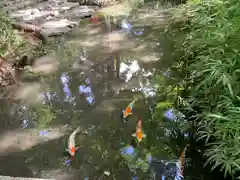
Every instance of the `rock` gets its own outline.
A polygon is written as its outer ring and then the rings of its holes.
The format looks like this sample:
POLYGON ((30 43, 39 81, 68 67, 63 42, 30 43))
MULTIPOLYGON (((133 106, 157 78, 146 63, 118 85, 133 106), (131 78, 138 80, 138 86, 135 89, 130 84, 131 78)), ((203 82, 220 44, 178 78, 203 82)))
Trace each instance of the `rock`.
POLYGON ((91 9, 87 6, 80 6, 76 7, 70 11, 68 12, 66 12, 66 18, 70 19, 74 18, 73 19, 77 18, 75 19, 84 18, 91 17, 91 16, 94 11, 95 10, 91 9))
POLYGON ((33 36, 38 38, 39 39, 44 43, 48 42, 47 41, 48 34, 44 30, 37 26, 30 24, 18 22, 13 22, 12 25, 13 28, 16 29, 26 32, 28 32, 32 33, 33 36))
POLYGON ((78 22, 70 21, 66 19, 63 19, 59 20, 55 20, 49 21, 41 25, 40 24, 40 28, 42 28, 48 35, 49 36, 55 36, 63 34, 68 32, 72 29, 71 28, 79 24, 78 22))
POLYGON ((37 8, 33 8, 31 9, 27 9, 16 11, 18 12, 11 13, 11 17, 19 21, 30 21, 34 20, 38 18, 43 18, 49 15, 50 15, 51 12, 49 11, 42 11, 37 8))
POLYGON ((75 3, 63 1, 51 1, 49 2, 50 1, 43 3, 38 5, 38 7, 37 5, 38 9, 43 11, 44 10, 55 11, 59 11, 60 13, 71 9, 79 5, 78 3, 75 3))
POLYGON ((94 5, 101 6, 102 4, 102 0, 67 0, 70 2, 77 2, 81 5, 94 5))

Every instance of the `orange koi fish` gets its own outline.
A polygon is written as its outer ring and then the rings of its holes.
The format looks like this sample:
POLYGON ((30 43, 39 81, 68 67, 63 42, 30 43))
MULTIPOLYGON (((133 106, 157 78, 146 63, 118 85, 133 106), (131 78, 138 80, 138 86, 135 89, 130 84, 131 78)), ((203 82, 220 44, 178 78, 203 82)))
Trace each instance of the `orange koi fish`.
POLYGON ((178 176, 179 177, 183 178, 184 166, 185 160, 185 156, 186 150, 189 145, 190 144, 188 144, 181 153, 179 159, 179 161, 177 162, 177 166, 178 170, 175 178, 176 180, 178 176))
POLYGON ((74 156, 76 152, 80 147, 76 147, 75 144, 75 137, 76 135, 80 130, 79 126, 70 136, 68 142, 68 149, 65 150, 72 156, 74 156))
POLYGON ((187 149, 189 145, 188 143, 180 155, 180 160, 181 172, 182 176, 183 174, 184 168, 185 158, 185 154, 187 149))
POLYGON ((125 119, 130 115, 132 114, 132 110, 134 105, 136 101, 137 100, 133 100, 126 108, 127 109, 123 110, 123 118, 125 119))
POLYGON ((142 128, 142 120, 140 119, 137 124, 136 131, 132 136, 137 138, 138 142, 141 142, 144 137, 146 137, 146 135, 147 134, 143 133, 142 128))

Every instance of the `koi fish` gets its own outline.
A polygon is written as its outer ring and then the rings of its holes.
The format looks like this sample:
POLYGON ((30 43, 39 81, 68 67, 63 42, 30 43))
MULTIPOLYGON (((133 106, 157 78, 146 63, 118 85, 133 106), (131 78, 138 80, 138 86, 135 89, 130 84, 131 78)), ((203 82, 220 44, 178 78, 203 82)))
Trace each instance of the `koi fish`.
POLYGON ((140 119, 137 124, 136 131, 132 136, 137 138, 138 142, 141 142, 144 137, 146 137, 146 135, 147 134, 143 133, 142 128, 142 120, 140 119))
POLYGON ((177 164, 178 171, 177 172, 174 180, 182 179, 183 177, 184 166, 185 160, 185 156, 186 150, 189 145, 186 145, 186 146, 182 152, 181 153, 178 161, 177 164))
POLYGON ((124 120, 125 119, 130 115, 132 114, 132 110, 135 102, 136 102, 136 99, 134 100, 127 106, 125 110, 122 111, 123 115, 124 120))
POLYGON ((68 142, 68 149, 65 150, 72 156, 74 156, 76 152, 80 147, 76 147, 75 144, 75 137, 76 135, 80 130, 79 126, 70 136, 68 142))
POLYGON ((95 23, 99 23, 99 21, 100 21, 98 16, 93 16, 90 18, 90 22, 95 23))

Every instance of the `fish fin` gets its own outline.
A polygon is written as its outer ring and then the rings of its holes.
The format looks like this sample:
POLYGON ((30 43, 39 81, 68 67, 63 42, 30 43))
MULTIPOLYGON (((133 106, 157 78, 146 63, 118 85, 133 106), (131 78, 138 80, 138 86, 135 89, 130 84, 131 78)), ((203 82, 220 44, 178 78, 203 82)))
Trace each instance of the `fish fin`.
POLYGON ((138 99, 134 99, 133 102, 134 105, 135 103, 137 100, 138 99))
POLYGON ((80 132, 81 128, 80 130, 80 127, 79 127, 75 130, 77 133, 80 132))
POLYGON ((144 134, 143 132, 142 137, 144 137, 145 139, 146 135, 145 132, 144 134))
POLYGON ((124 123, 127 123, 128 120, 125 118, 123 120, 124 123))
POLYGON ((78 146, 74 149, 76 149, 77 152, 80 148, 80 146, 78 146))
POLYGON ((133 136, 131 137, 136 137, 136 133, 135 133, 131 135, 133 136))

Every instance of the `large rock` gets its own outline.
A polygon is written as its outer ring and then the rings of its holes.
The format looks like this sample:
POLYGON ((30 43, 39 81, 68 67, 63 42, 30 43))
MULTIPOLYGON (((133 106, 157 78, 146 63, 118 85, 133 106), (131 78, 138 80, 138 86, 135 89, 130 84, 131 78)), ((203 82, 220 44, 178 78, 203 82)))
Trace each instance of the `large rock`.
POLYGON ((79 22, 70 21, 66 19, 61 19, 59 20, 55 20, 49 21, 41 25, 40 24, 40 28, 44 30, 48 35, 49 36, 55 36, 63 34, 71 31, 71 28, 79 24, 79 22))
POLYGON ((90 17, 94 11, 94 9, 92 8, 87 7, 89 6, 78 6, 74 8, 69 11, 66 11, 64 14, 64 16, 68 19, 76 19, 90 17))

